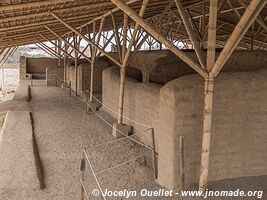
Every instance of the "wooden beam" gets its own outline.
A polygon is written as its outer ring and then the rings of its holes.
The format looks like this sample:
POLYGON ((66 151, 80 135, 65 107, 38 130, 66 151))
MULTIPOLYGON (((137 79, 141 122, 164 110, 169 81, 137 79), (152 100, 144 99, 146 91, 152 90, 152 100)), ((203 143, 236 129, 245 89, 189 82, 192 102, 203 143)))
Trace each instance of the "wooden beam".
POLYGON ((128 18, 128 14, 127 16, 124 12, 123 28, 123 37, 122 52, 122 58, 124 58, 126 51, 127 40, 128 24, 128 20, 129 22, 128 18))
POLYGON ((82 38, 87 42, 89 43, 96 48, 108 58, 117 65, 120 66, 122 65, 116 60, 116 59, 111 56, 97 45, 93 42, 83 35, 73 27, 69 24, 63 20, 53 13, 51 11, 51 15, 54 17, 63 24, 71 30, 82 38))
POLYGON ((163 44, 168 48, 177 56, 186 63, 193 69, 205 78, 209 76, 208 75, 205 69, 202 69, 200 65, 181 50, 179 49, 175 46, 166 38, 160 33, 151 25, 147 22, 141 17, 132 9, 122 1, 120 0, 111 0, 114 4, 124 12, 131 18, 136 22, 151 35, 163 44))
POLYGON ((57 58, 61 56, 60 55, 52 49, 42 42, 40 40, 36 39, 36 40, 38 43, 40 45, 45 49, 51 53, 57 58))
POLYGON ((76 36, 73 32, 74 44, 74 46, 77 50, 78 48, 78 51, 75 51, 74 53, 75 57, 74 62, 75 60, 75 94, 77 97, 78 93, 78 55, 79 48, 79 44, 77 40, 78 40, 77 35, 76 36))
POLYGON ((233 32, 229 38, 218 58, 215 63, 215 64, 210 73, 210 77, 216 77, 226 62, 232 54, 234 50, 242 39, 243 37, 246 33, 249 28, 255 20, 266 4, 266 0, 262 1, 263 0, 252 0, 246 10, 233 32))
POLYGON ((200 45, 200 41, 197 38, 194 31, 191 26, 188 18, 189 18, 186 13, 181 2, 181 0, 174 0, 178 9, 183 22, 188 34, 196 52, 196 54, 200 63, 200 66, 201 64, 202 68, 206 68, 206 66, 205 57, 200 45))
POLYGON ((214 65, 215 61, 216 47, 216 36, 217 28, 218 4, 218 0, 212 0, 214 1, 210 1, 210 9, 209 13, 210 13, 209 17, 208 32, 208 39, 207 56, 207 70, 210 71, 214 65))
POLYGON ((114 13, 111 13, 112 22, 113 26, 113 30, 115 34, 115 38, 117 50, 120 61, 122 61, 123 57, 122 59, 121 47, 120 36, 119 38, 118 28, 115 17, 114 13))
MULTIPOLYGON (((204 192, 206 189, 208 181, 209 164, 210 150, 211 133, 212 119, 213 98, 214 88, 214 79, 210 78, 205 79, 204 97, 205 101, 204 106, 203 129, 202 140, 201 163, 200 169, 199 190, 204 192)), ((215 62, 216 44, 216 34, 217 18, 218 0, 211 0, 210 3, 209 27, 208 32, 208 40, 207 63, 207 68, 209 71, 213 67, 215 62)))
POLYGON ((68 59, 68 51, 69 47, 67 43, 65 41, 64 43, 64 50, 65 48, 64 55, 64 62, 63 60, 64 64, 64 83, 66 83, 67 77, 67 65, 68 61, 67 63, 68 59))
POLYGON ((9 5, 1 5, 1 11, 7 11, 21 9, 25 8, 29 8, 45 6, 51 5, 55 4, 64 3, 76 2, 76 0, 45 0, 43 1, 29 2, 25 3, 21 3, 12 5, 13 4, 9 5))
MULTIPOLYGON (((116 7, 117 8, 115 8, 108 12, 102 15, 95 18, 79 27, 78 28, 84 27, 91 24, 96 21, 100 20, 102 17, 106 17, 110 15, 112 14, 110 13, 114 13, 118 11, 119 9, 120 11, 120 9, 116 7)), ((140 0, 129 0, 125 3, 128 5, 135 3, 139 1, 142 1, 140 0)))
POLYGON ((46 53, 52 57, 53 58, 57 58, 57 57, 47 50, 37 43, 35 45, 41 49, 46 53))
MULTIPOLYGON (((89 89, 90 87, 90 92, 89 101, 92 102, 93 102, 93 92, 94 86, 93 88, 94 84, 94 72, 95 64, 96 60, 97 50, 94 46, 93 48, 92 60, 91 65, 90 80, 90 84, 89 89)), ((101 37, 101 32, 102 34, 105 18, 104 16, 101 20, 101 21, 97 37, 96 41, 96 45, 100 45, 99 44, 101 37)), ((94 36, 95 38, 95 33, 94 36)))
POLYGON ((66 54, 72 58, 73 60, 74 58, 74 57, 64 50, 64 49, 54 42, 53 42, 47 38, 47 37, 42 34, 39 35, 48 41, 56 47, 60 49, 60 50, 64 52, 64 54, 66 54))
MULTIPOLYGON (((128 64, 129 59, 131 52, 132 47, 133 47, 136 36, 139 28, 139 24, 136 22, 132 36, 128 47, 124 57, 123 60, 120 70, 120 84, 119 103, 118 120, 118 124, 122 124, 123 120, 123 112, 124 100, 125 86, 126 68, 128 64)), ((143 17, 147 6, 149 1, 150 0, 143 0, 143 2, 138 16, 143 17)))
POLYGON ((70 43, 65 39, 61 36, 55 32, 50 28, 47 26, 44 27, 57 37, 66 43, 76 51, 80 53, 82 55, 83 55, 84 58, 91 63, 91 59, 85 55, 85 54, 80 51, 78 51, 80 50, 76 48, 75 45, 73 45, 70 43))
MULTIPOLYGON (((267 30, 267 26, 265 22, 263 21, 265 20, 260 20, 262 19, 258 17, 257 16, 256 21, 266 32, 267 30)), ((239 3, 245 8, 247 8, 247 6, 244 2, 243 0, 238 0, 239 3)))

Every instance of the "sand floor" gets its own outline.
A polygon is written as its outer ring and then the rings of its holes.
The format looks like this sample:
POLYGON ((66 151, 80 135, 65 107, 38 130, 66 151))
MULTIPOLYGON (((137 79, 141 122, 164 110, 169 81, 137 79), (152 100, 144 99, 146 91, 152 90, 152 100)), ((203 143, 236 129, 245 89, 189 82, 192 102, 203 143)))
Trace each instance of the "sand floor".
MULTIPOLYGON (((161 189, 154 180, 150 160, 146 165, 139 161, 144 156, 150 159, 150 152, 136 144, 128 140, 124 140, 116 143, 99 147, 99 145, 115 140, 111 133, 111 128, 103 123, 97 116, 92 113, 85 115, 85 105, 74 98, 68 98, 68 91, 54 87, 47 87, 36 84, 31 90, 32 98, 30 105, 33 111, 34 129, 36 139, 44 171, 44 180, 46 188, 42 191, 38 190, 18 190, 14 189, 0 190, 0 200, 76 200, 80 199, 80 182, 81 174, 79 170, 82 149, 86 148, 98 178, 103 189, 114 190, 121 190, 126 189, 139 191, 145 188, 152 190, 161 189), (133 160, 126 164, 113 168, 119 164, 131 160, 133 160), (134 160, 138 157, 138 161, 134 160)), ((246 190, 263 190, 267 193, 267 176, 262 177, 242 178, 222 181, 210 184, 210 189, 217 190, 233 190, 237 189, 246 190)), ((92 190, 98 187, 87 164, 85 182, 90 199, 101 199, 96 197, 91 196, 92 190)), ((133 197, 132 199, 178 199, 177 197, 169 198, 157 197, 133 197)), ((223 198, 226 199, 257 199, 256 197, 223 198)), ((107 199, 126 199, 121 197, 117 198, 111 198, 107 197, 107 199)), ((209 199, 224 199, 218 198, 207 198, 209 199)), ((180 199, 191 199, 189 198, 179 198, 180 199)))

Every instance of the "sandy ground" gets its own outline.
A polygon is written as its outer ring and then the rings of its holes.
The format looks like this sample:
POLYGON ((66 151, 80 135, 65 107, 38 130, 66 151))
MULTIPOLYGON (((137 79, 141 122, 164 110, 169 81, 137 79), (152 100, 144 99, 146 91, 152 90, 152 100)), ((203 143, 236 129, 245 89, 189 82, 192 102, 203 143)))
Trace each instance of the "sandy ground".
MULTIPOLYGON (((44 180, 46 187, 43 191, 37 190, 24 190, 14 189, 0 190, 0 200, 16 200, 20 199, 25 200, 69 200, 80 199, 80 182, 81 174, 79 170, 82 148, 86 148, 98 178, 103 189, 114 190, 121 190, 126 189, 139 191, 145 188, 151 190, 156 190, 161 188, 154 180, 150 160, 146 165, 134 159, 141 156, 150 157, 150 152, 128 140, 124 140, 119 142, 99 147, 99 145, 115 140, 111 134, 111 128, 103 123, 99 118, 92 113, 85 115, 85 105, 74 98, 68 98, 68 91, 53 87, 48 88, 36 83, 32 89, 32 98, 30 105, 33 111, 34 129, 36 139, 44 171, 44 180), (126 164, 113 168, 119 164, 133 159, 132 161, 126 164)), ((267 176, 262 177, 242 178, 222 181, 210 184, 210 189, 215 190, 260 190, 267 191, 267 176)), ((87 164, 85 183, 90 199, 101 199, 96 197, 91 196, 92 190, 98 187, 87 164)), ((177 196, 172 198, 154 197, 134 197, 129 199, 192 199, 190 198, 178 198, 177 196)), ((206 199, 258 199, 256 197, 223 198, 219 197, 206 199)), ((111 198, 107 197, 107 199, 126 199, 121 197, 117 198, 111 198)), ((197 188, 193 185, 190 189, 197 188)))

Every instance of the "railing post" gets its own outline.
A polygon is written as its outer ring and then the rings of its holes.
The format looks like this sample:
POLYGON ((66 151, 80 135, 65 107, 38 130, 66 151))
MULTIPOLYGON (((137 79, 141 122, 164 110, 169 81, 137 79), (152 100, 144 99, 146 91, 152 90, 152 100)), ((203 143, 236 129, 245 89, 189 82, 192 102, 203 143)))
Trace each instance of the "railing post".
POLYGON ((83 186, 84 180, 84 172, 86 167, 85 165, 85 161, 84 150, 82 153, 81 166, 80 164, 81 178, 81 200, 84 200, 85 198, 85 191, 83 186))
POLYGON ((86 97, 86 116, 88 113, 88 104, 90 92, 88 90, 86 97))
POLYGON ((72 93, 71 85, 71 81, 70 80, 69 87, 69 97, 73 96, 72 95, 71 93, 72 93))
POLYGON ((185 170, 184 155, 185 151, 184 153, 184 136, 180 136, 180 144, 179 148, 180 147, 179 155, 180 159, 179 157, 180 167, 180 182, 181 190, 184 190, 185 182, 185 170))
POLYGON ((155 136, 154 132, 154 128, 151 128, 151 132, 152 144, 152 162, 154 171, 154 175, 155 179, 157 179, 157 175, 158 171, 157 173, 158 169, 157 166, 156 151, 155 136))
POLYGON ((32 74, 30 74, 31 88, 33 85, 33 81, 32 74))

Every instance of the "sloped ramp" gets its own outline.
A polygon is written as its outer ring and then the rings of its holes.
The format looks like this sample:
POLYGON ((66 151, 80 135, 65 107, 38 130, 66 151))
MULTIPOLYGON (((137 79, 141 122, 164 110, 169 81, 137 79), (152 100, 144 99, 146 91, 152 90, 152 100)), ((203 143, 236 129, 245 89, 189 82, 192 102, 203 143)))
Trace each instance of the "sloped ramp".
POLYGON ((27 189, 31 190, 42 189, 44 188, 43 177, 43 173, 34 136, 33 129, 33 125, 32 120, 31 113, 27 111, 8 111, 6 116, 2 130, 0 136, 0 189, 27 189))

